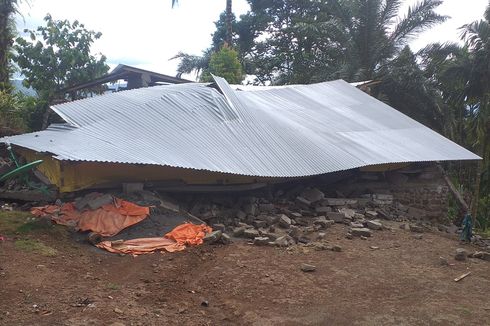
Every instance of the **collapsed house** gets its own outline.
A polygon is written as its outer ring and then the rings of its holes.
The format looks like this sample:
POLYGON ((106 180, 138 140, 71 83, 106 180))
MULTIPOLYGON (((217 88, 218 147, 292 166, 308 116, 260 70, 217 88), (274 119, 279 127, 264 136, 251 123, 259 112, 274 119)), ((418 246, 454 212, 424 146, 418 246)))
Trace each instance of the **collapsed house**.
MULTIPOLYGON (((446 161, 479 160, 476 155, 342 80, 309 85, 300 85, 240 90, 233 89, 223 78, 215 77, 212 84, 189 83, 141 88, 55 105, 51 109, 66 122, 52 125, 45 131, 0 138, 0 142, 7 144, 29 162, 42 161, 35 174, 46 183, 53 185, 61 195, 88 189, 118 188, 122 185, 140 191, 139 197, 129 198, 141 205, 170 208, 212 225, 213 229, 252 239, 258 244, 267 243, 282 246, 295 242, 307 243, 312 237, 310 232, 319 232, 333 223, 343 223, 352 227, 348 234, 369 235, 363 226, 377 230, 382 227, 377 218, 403 221, 428 217, 439 221, 446 215, 448 189, 439 171, 432 163, 446 161), (160 189, 172 194, 177 201, 169 205, 142 188, 160 189), (210 194, 214 191, 262 189, 252 194, 210 194), (198 197, 174 195, 180 191, 206 192, 198 197), (275 190, 269 185, 279 185, 275 190)), ((56 211, 54 222, 63 224, 85 215, 92 219, 90 210, 73 211, 78 203, 87 199, 98 201, 107 198, 110 203, 113 197, 90 194, 71 203, 46 207, 41 215, 56 211)), ((168 215, 158 224, 138 212, 135 224, 151 233, 164 228, 168 215)), ((130 232, 121 236, 134 239, 133 229, 121 226, 130 232)), ((108 250, 113 251, 112 242, 107 242, 108 250)), ((151 241, 149 250, 153 252, 155 243, 151 241)), ((112 214, 113 206, 105 207, 112 214)), ((168 241, 157 246, 167 247, 168 241)), ((415 225, 410 230, 419 230, 415 225)))
POLYGON ((93 187, 113 187, 125 182, 144 182, 156 184, 211 185, 271 183, 358 168, 381 170, 389 170, 414 162, 428 162, 455 160, 478 160, 479 157, 414 120, 341 80, 309 85, 288 86, 254 91, 235 91, 221 78, 215 77, 216 83, 210 85, 194 83, 149 87, 120 92, 56 105, 51 108, 67 123, 51 125, 47 130, 26 134, 1 138, 1 142, 13 145, 16 151, 29 161, 41 159, 45 162, 37 168, 61 192, 70 192, 93 187))

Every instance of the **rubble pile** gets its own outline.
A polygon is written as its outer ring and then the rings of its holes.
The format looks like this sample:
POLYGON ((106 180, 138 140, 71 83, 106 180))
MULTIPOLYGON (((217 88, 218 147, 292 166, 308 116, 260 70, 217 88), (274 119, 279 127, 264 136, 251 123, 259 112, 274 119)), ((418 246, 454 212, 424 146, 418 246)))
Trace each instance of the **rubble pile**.
POLYGON ((236 238, 244 238, 259 246, 270 245, 284 247, 299 243, 307 244, 324 238, 328 229, 336 223, 347 225, 346 238, 365 238, 370 237, 376 232, 386 228, 383 224, 382 220, 411 221, 418 224, 410 224, 413 232, 423 232, 424 228, 419 217, 420 210, 405 206, 394 201, 392 194, 364 194, 357 198, 327 197, 324 192, 315 187, 299 187, 289 191, 279 190, 273 195, 269 194, 264 196, 243 196, 234 198, 230 196, 213 197, 208 200, 201 200, 196 203, 188 203, 190 213, 207 222, 217 233, 204 240, 209 243, 220 240, 224 235, 228 240, 229 236, 236 238))

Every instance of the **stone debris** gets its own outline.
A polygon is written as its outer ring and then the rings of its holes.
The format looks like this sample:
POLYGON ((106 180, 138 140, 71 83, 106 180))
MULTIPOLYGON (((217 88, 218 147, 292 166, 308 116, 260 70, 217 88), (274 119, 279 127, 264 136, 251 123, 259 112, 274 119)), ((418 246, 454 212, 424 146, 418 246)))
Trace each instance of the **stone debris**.
POLYGON ((371 229, 372 230, 381 230, 383 229, 383 225, 379 221, 375 220, 367 220, 365 223, 367 228, 371 229))
POLYGON ((421 240, 423 237, 423 235, 421 234, 415 234, 413 237, 418 240, 421 240))
POLYGON ((341 213, 337 212, 328 212, 327 214, 327 218, 334 221, 336 223, 343 223, 344 221, 345 215, 341 213))
POLYGON ((301 264, 301 267, 300 267, 303 272, 314 272, 316 270, 316 266, 310 264, 305 263, 301 264))
POLYGON ((291 226, 292 222, 290 218, 284 214, 282 214, 279 218, 279 222, 278 220, 279 226, 280 226, 284 228, 289 228, 291 226))
POLYGON ((474 258, 476 258, 481 259, 486 261, 490 261, 490 252, 478 251, 475 252, 469 255, 469 257, 474 258))
POLYGON ((255 229, 251 228, 250 229, 246 229, 243 231, 243 235, 247 238, 253 239, 260 236, 259 231, 255 229))
POLYGON ((457 247, 455 257, 454 255, 455 260, 460 261, 465 261, 467 259, 468 253, 464 248, 458 248, 457 247))
POLYGON ((449 266, 449 264, 448 260, 444 257, 440 256, 439 259, 439 264, 442 266, 449 266))
MULTIPOLYGON (((437 228, 448 233, 453 228, 443 225, 438 221, 434 224, 422 223, 421 218, 430 215, 423 212, 423 205, 410 206, 412 196, 435 196, 434 192, 415 188, 397 195, 374 189, 372 193, 363 193, 363 189, 347 183, 345 189, 331 189, 318 186, 295 185, 278 189, 271 188, 265 191, 244 195, 236 194, 210 195, 200 198, 188 199, 188 203, 181 203, 181 207, 212 226, 214 230, 222 231, 220 243, 229 243, 232 238, 244 238, 257 245, 266 245, 282 247, 316 243, 315 248, 319 250, 331 249, 330 245, 319 245, 326 242, 330 228, 343 228, 347 239, 368 239, 381 230, 390 230, 395 233, 392 222, 404 222, 399 227, 414 232, 413 238, 421 239, 424 231, 437 228), (229 235, 225 235, 225 230, 229 235)), ((390 188, 390 192, 399 191, 390 188)), ((427 205, 433 205, 430 199, 427 205)))
POLYGON ((255 237, 253 240, 253 244, 256 245, 268 245, 269 241, 270 241, 269 237, 255 237))
POLYGON ((367 228, 352 228, 351 227, 350 232, 353 236, 366 237, 371 237, 372 233, 372 231, 367 228))
POLYGON ((325 197, 323 192, 316 188, 308 188, 304 190, 303 191, 300 196, 305 199, 309 201, 311 203, 315 203, 320 201, 324 199, 324 197, 325 197))
POLYGON ((203 239, 204 243, 211 244, 215 243, 221 239, 222 235, 222 231, 221 230, 217 230, 210 233, 206 234, 204 238, 203 239))
POLYGON ((329 206, 318 206, 316 207, 315 208, 315 212, 319 214, 325 214, 331 212, 332 212, 332 208, 329 206))
POLYGON ((336 252, 340 252, 342 251, 342 247, 339 245, 333 245, 331 248, 332 251, 336 252))
POLYGON ((424 232, 424 228, 422 226, 413 224, 411 224, 410 223, 409 228, 411 232, 422 233, 424 232))

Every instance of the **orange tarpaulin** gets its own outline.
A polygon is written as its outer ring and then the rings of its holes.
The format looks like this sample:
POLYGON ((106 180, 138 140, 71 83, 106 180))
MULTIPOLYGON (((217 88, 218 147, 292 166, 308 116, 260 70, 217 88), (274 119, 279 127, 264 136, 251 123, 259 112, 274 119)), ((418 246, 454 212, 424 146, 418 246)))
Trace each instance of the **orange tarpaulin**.
POLYGON ((151 253, 158 250, 165 250, 169 252, 180 251, 185 249, 185 245, 198 245, 203 243, 203 239, 206 234, 213 231, 211 227, 204 225, 197 225, 190 223, 185 223, 178 226, 161 238, 160 237, 150 238, 143 238, 121 241, 103 241, 96 246, 114 253, 120 253, 136 255, 148 253, 151 253))
POLYGON ((180 225, 175 228, 170 232, 165 235, 165 238, 171 239, 175 241, 180 244, 185 245, 187 244, 192 245, 199 245, 203 243, 203 239, 206 234, 212 232, 212 228, 206 225, 197 225, 190 223, 185 223, 180 225))
POLYGON ((125 228, 141 221, 149 215, 149 208, 140 206, 121 199, 115 198, 114 203, 104 205, 98 209, 94 210, 87 210, 80 212, 76 209, 74 203, 66 203, 61 206, 51 205, 40 207, 33 207, 30 212, 36 216, 51 216, 51 218, 56 224, 68 225, 76 227, 81 231, 91 231, 99 234, 103 236, 112 236, 118 233, 125 228))

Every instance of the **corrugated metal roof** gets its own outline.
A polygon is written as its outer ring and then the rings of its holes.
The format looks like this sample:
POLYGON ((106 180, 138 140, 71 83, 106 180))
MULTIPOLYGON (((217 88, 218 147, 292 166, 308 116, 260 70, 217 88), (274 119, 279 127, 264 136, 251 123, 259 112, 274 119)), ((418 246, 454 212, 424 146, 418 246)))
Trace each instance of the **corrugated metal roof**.
POLYGON ((57 105, 52 108, 70 125, 54 125, 44 131, 5 138, 0 140, 41 152, 51 152, 58 160, 90 161, 161 165, 264 177, 294 177, 321 174, 375 164, 407 162, 456 160, 475 160, 479 157, 417 122, 341 80, 309 85, 293 86, 254 91, 235 91, 222 78, 215 78, 221 92, 204 84, 189 84, 158 86, 115 93, 57 105))

